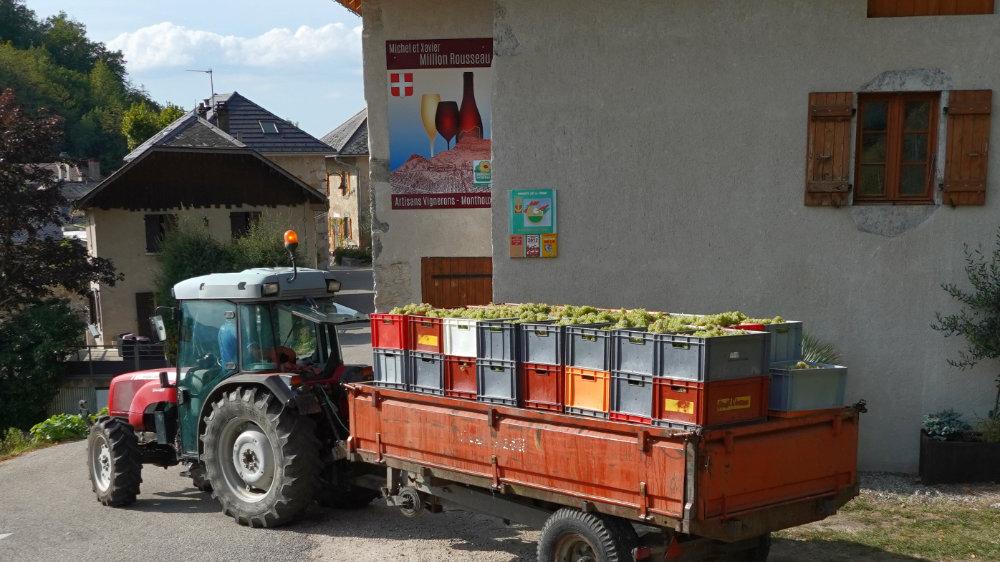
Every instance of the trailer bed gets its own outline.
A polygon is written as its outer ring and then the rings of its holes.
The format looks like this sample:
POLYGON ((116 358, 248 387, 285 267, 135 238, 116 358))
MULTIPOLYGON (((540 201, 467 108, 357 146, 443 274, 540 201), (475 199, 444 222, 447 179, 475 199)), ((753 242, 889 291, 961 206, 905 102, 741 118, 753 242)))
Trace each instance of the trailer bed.
POLYGON ((858 411, 848 408, 721 429, 691 431, 593 419, 355 384, 348 386, 351 435, 349 449, 356 460, 430 474, 436 478, 472 485, 515 499, 597 511, 701 537, 735 541, 824 518, 857 494, 858 411))

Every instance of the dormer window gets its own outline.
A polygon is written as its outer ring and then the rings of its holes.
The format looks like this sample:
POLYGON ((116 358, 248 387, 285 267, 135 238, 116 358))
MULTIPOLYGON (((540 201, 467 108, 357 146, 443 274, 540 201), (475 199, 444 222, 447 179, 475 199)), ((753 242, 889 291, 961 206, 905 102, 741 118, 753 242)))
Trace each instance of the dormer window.
POLYGON ((264 134, 277 134, 279 133, 276 122, 271 121, 259 121, 259 124, 264 134))

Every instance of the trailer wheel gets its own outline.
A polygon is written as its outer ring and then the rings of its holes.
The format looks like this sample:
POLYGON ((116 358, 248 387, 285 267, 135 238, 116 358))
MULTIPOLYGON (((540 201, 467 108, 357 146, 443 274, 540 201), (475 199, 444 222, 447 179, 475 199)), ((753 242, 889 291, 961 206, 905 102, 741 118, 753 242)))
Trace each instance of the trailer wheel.
POLYGON ((98 501, 107 506, 120 507, 134 503, 140 490, 141 476, 141 454, 135 434, 131 426, 116 418, 107 417, 100 420, 91 426, 88 438, 88 464, 90 480, 98 501))
POLYGON ((214 496, 222 505, 223 511, 241 524, 256 527, 274 527, 288 523, 299 517, 315 498, 321 464, 319 455, 320 444, 315 434, 314 420, 282 404, 271 394, 256 387, 240 387, 226 393, 212 405, 203 436, 205 470, 214 496))
POLYGON ((538 562, 624 562, 632 560, 632 550, 638 545, 638 537, 633 527, 626 521, 613 517, 565 508, 557 511, 548 518, 542 530, 537 551, 538 562))

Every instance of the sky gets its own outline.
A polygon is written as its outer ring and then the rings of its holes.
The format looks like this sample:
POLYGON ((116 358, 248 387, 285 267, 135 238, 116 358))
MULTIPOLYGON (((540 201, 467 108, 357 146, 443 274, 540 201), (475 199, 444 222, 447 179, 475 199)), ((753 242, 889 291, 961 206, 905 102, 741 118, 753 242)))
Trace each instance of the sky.
POLYGON ((235 91, 320 138, 366 105, 362 90, 361 19, 332 0, 200 0, 28 0, 24 3, 41 18, 63 11, 87 27, 89 39, 104 42, 112 49, 123 51, 132 84, 143 87, 158 103, 172 102, 188 110, 210 94, 208 75, 185 70, 213 68, 216 94, 235 91))

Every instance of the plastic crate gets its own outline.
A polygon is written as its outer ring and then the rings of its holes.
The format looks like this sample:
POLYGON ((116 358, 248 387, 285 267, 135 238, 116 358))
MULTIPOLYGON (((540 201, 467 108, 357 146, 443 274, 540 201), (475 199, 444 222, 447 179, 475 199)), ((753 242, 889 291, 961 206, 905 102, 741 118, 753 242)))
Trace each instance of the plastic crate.
POLYGON ((564 374, 563 366, 534 363, 523 363, 521 367, 521 381, 520 386, 522 394, 522 400, 524 408, 559 412, 563 412, 564 374))
POLYGON ((708 382, 700 382, 676 379, 654 378, 654 424, 668 427, 687 426, 703 426, 707 427, 762 420, 766 419, 768 408, 768 376, 739 379, 708 382))
POLYGON ((656 334, 638 330, 614 330, 612 334, 612 345, 613 371, 653 376, 659 372, 660 352, 658 342, 664 334, 656 334))
POLYGON ((410 345, 409 349, 416 351, 431 353, 441 353, 443 348, 442 319, 422 316, 411 316, 408 323, 409 327, 409 339, 410 345))
POLYGON ((407 352, 395 349, 373 349, 373 359, 374 385, 406 390, 407 385, 407 352))
POLYGON ((653 416, 653 376, 620 372, 612 372, 610 384, 611 390, 611 403, 610 407, 611 419, 638 423, 651 424, 653 416))
POLYGON ((612 332, 601 328, 609 324, 596 324, 598 325, 575 326, 564 326, 564 341, 565 345, 564 364, 573 367, 603 371, 610 371, 611 363, 611 338, 612 332))
POLYGON ((566 412, 606 418, 609 411, 610 401, 610 373, 606 371, 574 367, 565 367, 564 382, 565 389, 564 398, 564 407, 566 412))
POLYGON ((504 319, 502 320, 485 320, 477 322, 476 327, 477 341, 477 358, 486 360, 499 361, 518 361, 517 344, 517 325, 514 319, 504 319))
POLYGON ((372 348, 395 349, 409 349, 409 316, 397 314, 377 313, 369 314, 371 329, 372 348))
POLYGON ((476 364, 477 382, 478 386, 477 401, 515 406, 518 406, 518 387, 517 364, 512 361, 504 361, 477 359, 476 364))
POLYGON ((445 356, 445 396, 475 400, 477 397, 477 387, 476 360, 472 358, 451 356, 445 356))
POLYGON ((444 356, 440 354, 420 352, 409 352, 409 374, 408 387, 411 391, 429 394, 442 395, 444 391, 444 356))
POLYGON ((564 327, 553 322, 529 322, 518 325, 518 339, 520 355, 520 360, 526 363, 552 365, 563 365, 564 327))
POLYGON ((443 336, 444 346, 443 350, 446 355, 475 358, 477 354, 477 339, 476 326, 478 320, 458 318, 445 318, 443 321, 443 336))
POLYGON ((659 367, 657 377, 705 382, 763 376, 769 373, 768 348, 768 334, 761 332, 740 335, 718 336, 705 338, 673 334, 654 334, 659 355, 659 367))
POLYGON ((847 374, 847 367, 825 364, 817 364, 818 368, 804 369, 795 369, 793 364, 787 364, 779 367, 771 366, 770 410, 785 411, 816 410, 843 407, 847 374))
POLYGON ((785 323, 765 325, 765 329, 770 335, 770 364, 799 361, 802 357, 803 323, 799 321, 786 321, 785 323))

